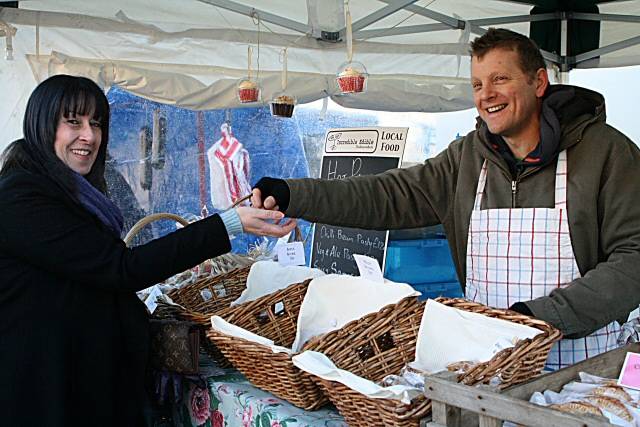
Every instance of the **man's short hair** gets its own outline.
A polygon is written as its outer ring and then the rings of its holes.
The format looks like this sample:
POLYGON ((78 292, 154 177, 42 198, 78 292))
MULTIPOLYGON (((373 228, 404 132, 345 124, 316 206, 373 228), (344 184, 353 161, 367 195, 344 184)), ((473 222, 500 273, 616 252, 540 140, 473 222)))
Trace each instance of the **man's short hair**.
POLYGON ((528 37, 523 35, 506 29, 498 28, 489 28, 485 34, 473 40, 470 44, 470 54, 480 59, 487 53, 492 50, 498 48, 515 51, 518 55, 522 71, 531 77, 534 77, 538 69, 546 67, 543 57, 536 43, 528 37))

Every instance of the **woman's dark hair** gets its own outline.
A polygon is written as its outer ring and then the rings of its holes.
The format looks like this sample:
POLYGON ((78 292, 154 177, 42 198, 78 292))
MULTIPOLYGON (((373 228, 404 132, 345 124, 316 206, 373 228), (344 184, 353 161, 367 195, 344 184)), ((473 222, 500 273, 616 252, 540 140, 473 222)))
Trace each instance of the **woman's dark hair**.
POLYGON ((27 104, 23 125, 24 138, 11 143, 2 154, 0 176, 16 168, 23 169, 36 174, 44 174, 57 183, 70 195, 75 199, 76 187, 72 170, 57 157, 54 148, 56 133, 60 118, 78 115, 90 115, 101 124, 101 142, 95 162, 85 178, 96 188, 105 194, 106 186, 104 175, 109 126, 109 106, 106 96, 97 84, 88 78, 65 75, 55 75, 40 83, 32 93, 27 104))
POLYGON ((494 49, 500 48, 514 51, 518 54, 521 70, 531 78, 534 78, 538 69, 546 67, 543 56, 535 42, 528 37, 523 35, 506 29, 496 28, 489 28, 485 34, 472 41, 470 45, 470 50, 471 56, 475 56, 480 59, 487 53, 494 49))

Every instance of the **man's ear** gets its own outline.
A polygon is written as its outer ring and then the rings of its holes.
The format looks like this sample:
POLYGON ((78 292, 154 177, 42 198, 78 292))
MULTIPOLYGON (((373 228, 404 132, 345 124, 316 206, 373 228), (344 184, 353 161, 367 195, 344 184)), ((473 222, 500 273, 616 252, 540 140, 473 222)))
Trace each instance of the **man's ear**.
POLYGON ((537 70, 535 77, 534 82, 536 86, 536 95, 539 99, 544 95, 549 85, 549 81, 548 74, 546 68, 541 68, 537 70))

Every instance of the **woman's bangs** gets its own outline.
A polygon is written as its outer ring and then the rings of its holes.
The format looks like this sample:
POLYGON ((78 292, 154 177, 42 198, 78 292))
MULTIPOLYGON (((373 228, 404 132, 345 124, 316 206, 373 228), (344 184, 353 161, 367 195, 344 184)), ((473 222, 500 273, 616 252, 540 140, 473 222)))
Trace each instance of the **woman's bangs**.
POLYGON ((108 106, 103 105, 102 99, 98 97, 95 93, 79 87, 76 91, 71 91, 66 93, 61 102, 61 113, 63 117, 91 115, 93 119, 98 121, 101 123, 107 123, 108 117, 108 106))

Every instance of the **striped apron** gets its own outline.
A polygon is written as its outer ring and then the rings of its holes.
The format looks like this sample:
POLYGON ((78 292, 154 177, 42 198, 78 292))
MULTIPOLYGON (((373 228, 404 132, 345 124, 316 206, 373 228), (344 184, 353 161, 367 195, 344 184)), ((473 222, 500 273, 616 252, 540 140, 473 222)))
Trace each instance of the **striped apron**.
MULTIPOLYGON (((567 152, 562 150, 557 161, 555 188, 555 208, 530 208, 480 209, 487 173, 487 160, 483 165, 478 182, 476 195, 469 228, 467 251, 467 275, 465 296, 469 299, 495 308, 507 308, 516 302, 527 301, 547 295, 556 288, 564 287, 581 276, 573 254, 566 205, 567 179, 567 152)), ((546 362, 546 368, 554 370, 571 365, 617 347, 616 340, 621 328, 617 322, 613 322, 586 337, 572 340, 564 339, 554 345, 546 362)))

